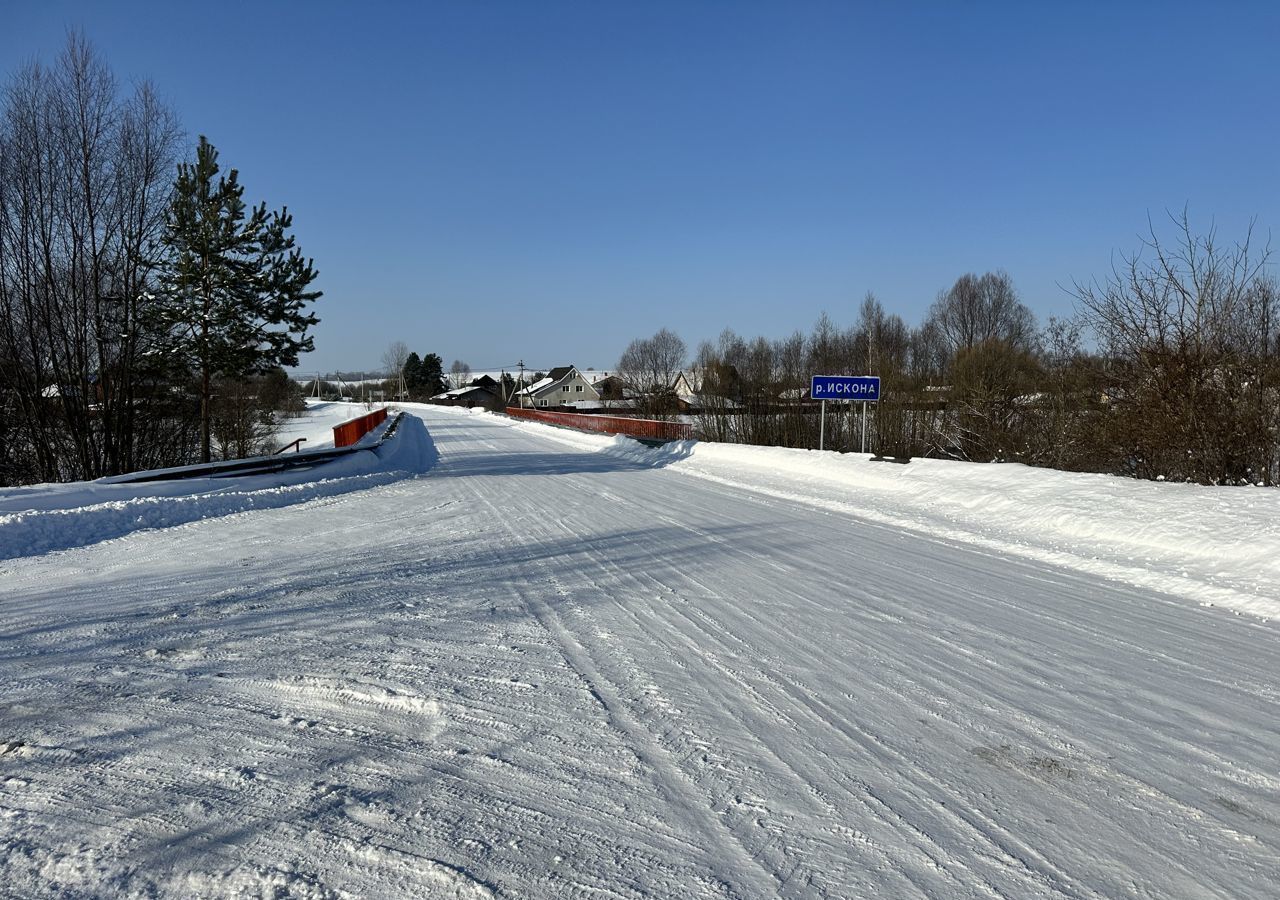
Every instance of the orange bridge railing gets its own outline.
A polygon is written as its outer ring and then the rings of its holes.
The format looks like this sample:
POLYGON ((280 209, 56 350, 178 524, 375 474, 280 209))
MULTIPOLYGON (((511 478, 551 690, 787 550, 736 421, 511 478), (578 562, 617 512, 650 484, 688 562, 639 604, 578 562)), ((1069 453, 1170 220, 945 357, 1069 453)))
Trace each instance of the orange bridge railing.
POLYGON ((611 434, 618 434, 648 440, 672 441, 693 439, 692 426, 685 423, 600 415, 556 412, 515 407, 508 407, 505 412, 510 416, 583 430, 611 434))
POLYGON ((349 446, 354 444, 384 421, 387 417, 388 412, 387 408, 382 408, 333 427, 334 437, 334 447, 339 448, 349 446))

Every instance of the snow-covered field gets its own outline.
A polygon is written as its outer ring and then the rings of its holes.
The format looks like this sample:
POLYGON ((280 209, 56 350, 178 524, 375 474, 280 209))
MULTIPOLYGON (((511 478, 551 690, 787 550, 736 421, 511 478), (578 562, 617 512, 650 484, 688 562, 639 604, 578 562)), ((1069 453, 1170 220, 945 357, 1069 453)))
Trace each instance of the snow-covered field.
POLYGON ((687 443, 656 449, 448 408, 409 407, 416 416, 381 448, 308 473, 142 490, 99 484, 0 491, 0 791, 0 893, 16 896, 515 897, 1274 897, 1280 878, 1280 569, 1280 503, 1274 490, 1202 488, 994 466, 917 461, 903 467, 852 456, 687 443))
POLYGON ((279 431, 275 438, 276 444, 283 447, 300 438, 306 439, 301 449, 308 450, 333 446, 333 427, 382 406, 384 404, 371 404, 331 402, 307 399, 307 414, 294 418, 286 418, 281 421, 279 431))

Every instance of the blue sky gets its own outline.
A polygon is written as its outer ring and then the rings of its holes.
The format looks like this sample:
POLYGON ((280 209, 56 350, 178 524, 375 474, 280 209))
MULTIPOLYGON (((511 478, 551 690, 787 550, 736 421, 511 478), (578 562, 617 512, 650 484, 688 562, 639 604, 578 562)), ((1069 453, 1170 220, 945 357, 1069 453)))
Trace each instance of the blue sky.
POLYGON ((291 207, 298 241, 320 270, 316 352, 303 359, 302 370, 375 368, 391 339, 484 369, 514 363, 610 367, 630 339, 672 327, 692 347, 726 328, 774 337, 810 327, 823 310, 848 325, 868 289, 912 325, 959 274, 1004 268, 1039 318, 1071 313, 1070 283, 1106 274, 1114 251, 1135 249, 1148 217, 1189 206, 1194 222, 1235 240, 1255 217, 1262 232, 1280 228, 1280 3, 1071 3, 574 2, 258 3, 23 2, 6 7, 0 61, 7 74, 32 58, 53 59, 70 27, 82 28, 122 79, 151 78, 178 111, 191 142, 204 133, 239 172, 248 198, 291 207))

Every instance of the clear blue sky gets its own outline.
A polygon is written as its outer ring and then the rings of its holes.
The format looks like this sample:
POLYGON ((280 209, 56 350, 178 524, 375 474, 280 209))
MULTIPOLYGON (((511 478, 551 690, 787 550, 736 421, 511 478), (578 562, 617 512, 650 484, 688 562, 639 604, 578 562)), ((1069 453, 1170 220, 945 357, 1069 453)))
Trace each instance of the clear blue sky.
POLYGON ((158 3, 9 1, 0 33, 0 62, 7 74, 31 58, 53 59, 69 27, 82 28, 122 79, 151 78, 178 111, 191 140, 204 133, 240 172, 248 198, 291 207, 300 244, 321 272, 317 350, 302 361, 302 370, 375 368, 390 339, 483 369, 506 364, 612 366, 629 340, 670 326, 692 347, 726 328, 774 337, 810 327, 823 310, 848 325, 868 289, 914 325, 937 294, 963 272, 1005 268, 1039 318, 1071 312, 1070 281, 1107 273, 1113 250, 1133 250, 1149 216, 1189 205, 1194 221, 1236 239, 1255 216, 1262 231, 1280 226, 1280 3, 1094 3, 614 2, 538 2, 158 3))

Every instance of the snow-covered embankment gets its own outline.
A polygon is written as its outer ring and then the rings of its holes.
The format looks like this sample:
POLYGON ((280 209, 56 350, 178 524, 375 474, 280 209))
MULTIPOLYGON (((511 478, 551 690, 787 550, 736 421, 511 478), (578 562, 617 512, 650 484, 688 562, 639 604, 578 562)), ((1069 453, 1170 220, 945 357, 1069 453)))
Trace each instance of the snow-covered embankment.
POLYGON ((420 418, 405 415, 393 438, 375 447, 390 420, 359 442, 366 449, 313 467, 270 474, 195 478, 164 482, 113 484, 109 480, 0 489, 0 560, 81 546, 117 538, 142 529, 170 527, 208 518, 284 506, 381 485, 429 470, 435 461, 435 448, 420 418))

